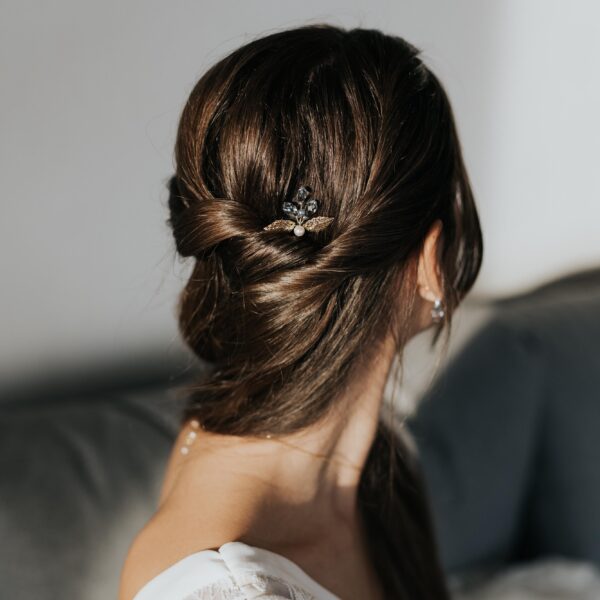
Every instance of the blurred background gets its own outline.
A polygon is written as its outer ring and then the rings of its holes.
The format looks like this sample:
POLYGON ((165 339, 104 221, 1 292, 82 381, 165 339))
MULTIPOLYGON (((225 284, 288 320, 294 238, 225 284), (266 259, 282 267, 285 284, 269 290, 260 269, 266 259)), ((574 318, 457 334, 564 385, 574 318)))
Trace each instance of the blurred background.
POLYGON ((443 82, 453 106, 484 232, 484 261, 477 284, 457 314, 449 353, 440 357, 430 351, 425 333, 407 347, 405 381, 394 399, 414 416, 413 432, 420 446, 433 500, 445 564, 450 573, 486 573, 486 584, 465 575, 455 593, 482 598, 509 597, 509 586, 518 586, 511 565, 552 557, 579 561, 566 576, 561 562, 539 579, 574 582, 564 597, 600 597, 592 566, 600 561, 600 527, 595 502, 600 499, 600 479, 596 473, 600 358, 599 346, 600 186, 596 165, 600 156, 600 5, 592 0, 398 1, 211 2, 185 0, 120 2, 1 0, 0 39, 0 170, 3 186, 0 226, 0 419, 2 454, 0 461, 0 576, 16 598, 107 598, 114 592, 115 570, 133 532, 149 515, 177 420, 170 389, 198 367, 178 336, 174 302, 192 265, 178 260, 166 221, 167 179, 173 171, 173 143, 180 111, 195 82, 208 67, 240 44, 275 30, 318 22, 377 29, 404 37, 422 50, 422 58, 443 82), (456 445, 481 431, 503 459, 494 472, 507 474, 501 484, 520 491, 507 507, 480 494, 484 484, 461 487, 448 502, 443 501, 458 482, 478 481, 491 471, 481 445, 465 443, 452 457, 479 455, 481 465, 465 461, 452 471, 440 465, 439 442, 454 426, 456 445), (538 534, 522 526, 533 521, 539 468, 556 475, 573 438, 586 443, 568 463, 584 465, 573 480, 553 481, 552 493, 567 492, 571 501, 549 501, 557 512, 540 517, 538 534), (532 442, 541 429, 537 417, 542 397, 583 420, 548 436, 560 442, 561 452, 545 454, 532 442), (472 404, 448 404, 451 396, 480 407, 491 389, 498 391, 498 409, 455 424, 453 418, 470 414, 472 404), (53 572, 28 573, 32 560, 43 562, 50 548, 60 548, 53 572), (493 522, 503 523, 497 536, 480 533, 493 522), (565 527, 552 538, 544 519, 565 527), (482 520, 466 521, 478 505, 482 520), (583 509, 585 520, 571 522, 583 509), (493 515, 513 514, 506 522, 493 515), (525 386, 534 371, 539 378, 525 386))

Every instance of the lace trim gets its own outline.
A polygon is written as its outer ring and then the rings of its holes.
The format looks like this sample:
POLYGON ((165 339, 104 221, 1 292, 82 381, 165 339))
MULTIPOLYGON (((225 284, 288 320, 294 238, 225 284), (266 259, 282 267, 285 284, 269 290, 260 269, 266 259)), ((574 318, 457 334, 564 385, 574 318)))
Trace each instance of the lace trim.
POLYGON ((243 580, 241 585, 230 575, 204 586, 185 596, 182 600, 248 600, 252 599, 269 600, 318 600, 315 596, 300 587, 290 583, 278 576, 252 572, 247 572, 239 575, 239 578, 243 580))

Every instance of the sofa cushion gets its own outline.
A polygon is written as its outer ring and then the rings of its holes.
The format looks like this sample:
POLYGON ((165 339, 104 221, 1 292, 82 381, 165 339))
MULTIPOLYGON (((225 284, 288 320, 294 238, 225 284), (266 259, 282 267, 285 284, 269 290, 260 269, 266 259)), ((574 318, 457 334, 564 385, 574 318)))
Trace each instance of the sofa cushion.
POLYGON ((177 429, 178 404, 164 385, 158 389, 143 389, 130 393, 21 402, 3 402, 1 406, 0 437, 0 575, 3 597, 19 600, 59 598, 63 600, 104 600, 117 597, 119 575, 130 542, 155 509, 163 472, 177 429))
POLYGON ((421 456, 431 500, 444 565, 450 573, 552 555, 600 563, 600 391, 600 269, 546 286, 535 292, 496 303, 492 316, 440 373, 408 422, 421 456))

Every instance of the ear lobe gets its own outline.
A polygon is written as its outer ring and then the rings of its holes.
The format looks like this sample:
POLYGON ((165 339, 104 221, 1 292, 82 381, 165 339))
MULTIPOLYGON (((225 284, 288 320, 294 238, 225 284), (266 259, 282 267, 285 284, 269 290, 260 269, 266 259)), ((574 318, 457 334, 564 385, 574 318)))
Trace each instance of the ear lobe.
POLYGON ((438 218, 431 227, 424 241, 419 258, 418 271, 418 289, 419 293, 423 299, 433 302, 442 296, 441 285, 439 274, 439 268, 437 260, 437 246, 440 233, 442 229, 442 223, 438 218))
POLYGON ((420 285, 418 288, 419 293, 421 297, 425 300, 432 302, 434 302, 437 297, 431 290, 429 287, 420 285))

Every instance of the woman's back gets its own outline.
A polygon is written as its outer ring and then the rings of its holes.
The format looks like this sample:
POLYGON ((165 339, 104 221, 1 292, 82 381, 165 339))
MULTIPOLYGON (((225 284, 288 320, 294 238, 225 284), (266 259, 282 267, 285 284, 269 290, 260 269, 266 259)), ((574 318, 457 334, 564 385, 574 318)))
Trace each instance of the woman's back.
POLYGON ((314 598, 318 600, 383 598, 377 574, 371 562, 361 521, 339 520, 329 512, 324 526, 318 511, 303 511, 302 507, 277 498, 271 491, 270 485, 261 487, 256 476, 257 471, 268 481, 268 452, 284 457, 284 463, 289 464, 297 451, 292 449, 288 458, 278 441, 245 443, 242 448, 233 447, 229 439, 196 429, 195 441, 192 447, 185 445, 186 428, 182 428, 174 444, 164 477, 158 510, 137 535, 130 548, 122 574, 120 600, 178 600, 186 598, 253 598, 260 593, 275 598, 314 598), (184 457, 179 450, 184 447, 187 451, 184 457))
MULTIPOLYGON (((248 543, 231 534, 232 541, 217 543, 213 542, 233 529, 212 519, 203 526, 200 519, 192 520, 186 517, 184 511, 157 512, 150 522, 139 532, 130 549, 122 574, 120 600, 186 600, 206 598, 246 599, 267 596, 274 599, 355 600, 384 598, 376 573, 364 549, 349 538, 332 541, 331 536, 324 535, 322 546, 308 550, 289 546, 279 552, 248 543)), ((199 514, 214 515, 219 511, 205 510, 199 505, 199 514)), ((221 518, 227 517, 221 512, 221 518)))

